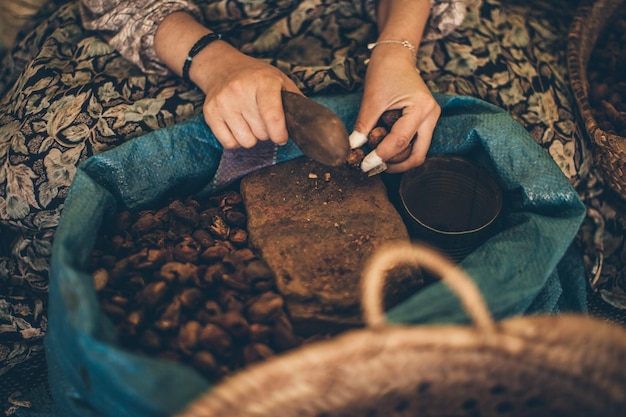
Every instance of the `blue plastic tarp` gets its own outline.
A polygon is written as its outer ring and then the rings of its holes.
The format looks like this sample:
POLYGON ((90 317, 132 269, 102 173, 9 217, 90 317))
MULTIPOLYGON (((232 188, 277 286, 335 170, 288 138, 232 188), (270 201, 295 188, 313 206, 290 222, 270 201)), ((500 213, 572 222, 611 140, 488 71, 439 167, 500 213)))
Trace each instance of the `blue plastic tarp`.
MULTIPOLYGON (((50 276, 49 329, 45 339, 52 393, 63 416, 155 417, 172 415, 211 385, 192 368, 130 353, 118 344, 116 331, 99 307, 89 268, 95 241, 100 229, 121 209, 155 208, 163 199, 174 195, 209 194, 255 170, 301 156, 300 150, 292 143, 279 147, 267 142, 250 149, 224 152, 200 115, 185 122, 135 138, 114 149, 92 157, 80 165, 69 191, 55 236, 50 276)), ((522 314, 552 314, 561 311, 584 311, 585 281, 580 258, 570 247, 585 214, 585 208, 574 189, 551 158, 532 138, 528 132, 505 111, 475 98, 443 95, 435 95, 442 108, 442 115, 434 133, 430 154, 459 154, 468 156, 491 171, 503 189, 505 205, 502 217, 502 229, 460 264, 479 286, 494 317, 499 319, 522 314)), ((467 317, 455 296, 440 282, 417 293, 387 313, 390 321, 417 324, 467 322, 467 317)), ((353 127, 361 97, 358 92, 344 95, 314 97, 317 101, 335 111, 349 128, 353 127)))

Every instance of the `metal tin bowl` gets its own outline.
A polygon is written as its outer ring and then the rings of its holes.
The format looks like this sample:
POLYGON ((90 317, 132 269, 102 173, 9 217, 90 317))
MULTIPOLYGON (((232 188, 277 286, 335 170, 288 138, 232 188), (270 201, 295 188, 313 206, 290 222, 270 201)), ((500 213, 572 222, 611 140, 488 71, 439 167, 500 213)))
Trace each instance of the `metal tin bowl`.
POLYGON ((463 157, 448 155, 428 157, 423 164, 404 173, 400 181, 399 193, 404 217, 412 239, 426 242, 441 250, 457 262, 461 260, 496 233, 498 228, 498 219, 503 203, 502 192, 496 181, 487 171, 463 157))

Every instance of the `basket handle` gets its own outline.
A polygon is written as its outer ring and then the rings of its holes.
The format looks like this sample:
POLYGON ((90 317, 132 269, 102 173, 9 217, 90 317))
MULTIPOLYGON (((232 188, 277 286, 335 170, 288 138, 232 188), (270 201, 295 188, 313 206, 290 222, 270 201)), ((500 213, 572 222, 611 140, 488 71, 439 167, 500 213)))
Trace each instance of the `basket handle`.
POLYGON ((403 242, 386 245, 375 252, 365 265, 361 282, 362 290, 362 305, 365 322, 369 327, 384 327, 387 323, 383 309, 383 295, 386 272, 396 265, 411 263, 416 264, 439 276, 443 281, 459 298, 463 306, 477 328, 487 333, 495 333, 495 324, 482 295, 474 281, 460 268, 437 251, 421 244, 403 242))

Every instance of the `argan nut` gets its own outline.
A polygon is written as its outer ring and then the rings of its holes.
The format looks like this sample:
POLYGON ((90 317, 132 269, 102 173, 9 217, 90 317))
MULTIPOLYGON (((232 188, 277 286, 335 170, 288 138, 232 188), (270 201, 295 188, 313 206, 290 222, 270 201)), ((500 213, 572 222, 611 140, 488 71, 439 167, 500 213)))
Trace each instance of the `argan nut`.
POLYGON ((248 336, 250 331, 248 323, 246 319, 242 316, 240 312, 236 311, 228 311, 221 315, 216 318, 216 324, 220 325, 223 329, 227 331, 233 338, 238 339, 242 339, 248 336))
POLYGON ((106 314, 108 316, 115 321, 120 321, 124 319, 126 315, 125 309, 118 305, 112 303, 106 302, 101 302, 100 305, 101 308, 106 314))
POLYGON ((209 232, 203 229, 197 229, 192 233, 192 237, 204 248, 210 247, 211 246, 215 244, 215 240, 214 239, 210 234, 209 232))
POLYGON ((187 222, 178 218, 172 218, 169 222, 169 231, 173 233, 177 236, 190 235, 192 234, 195 228, 187 222))
POLYGON ((121 295, 117 294, 118 295, 113 295, 110 299, 111 302, 122 307, 127 307, 129 303, 129 299, 121 295))
POLYGON ((245 266, 244 273, 247 280, 255 291, 266 291, 274 287, 275 277, 273 272, 266 263, 260 260, 254 260, 245 266))
POLYGON ((171 284, 176 283, 184 284, 190 281, 195 281, 198 275, 198 266, 188 262, 184 263, 173 261, 171 262, 165 263, 155 275, 157 278, 162 279, 171 284))
POLYGON ((210 300, 204 303, 203 309, 208 313, 209 317, 211 317, 214 319, 218 316, 222 314, 222 308, 218 302, 214 300, 210 300))
POLYGON ((95 291, 98 292, 104 289, 108 283, 109 279, 109 275, 108 271, 104 268, 100 268, 93 272, 92 277, 94 284, 95 291))
POLYGON ((219 196, 221 200, 220 203, 220 207, 224 207, 237 205, 243 203, 243 198, 241 194, 235 191, 229 190, 223 193, 219 196))
POLYGON ((276 318, 274 325, 272 336, 273 345, 282 350, 287 350, 300 345, 301 341, 299 337, 294 332, 291 322, 285 312, 283 310, 276 318))
POLYGON ((137 297, 140 304, 149 307, 153 307, 159 304, 166 296, 169 290, 166 283, 162 281, 156 281, 158 282, 153 282, 147 285, 142 291, 138 293, 137 297))
POLYGON ((181 351, 188 354, 197 348, 200 332, 202 328, 202 324, 199 322, 194 320, 190 320, 180 327, 178 335, 178 346, 181 351))
POLYGON ((365 155, 364 150, 361 148, 357 148, 351 150, 347 158, 346 162, 348 166, 358 168, 360 165, 365 155))
POLYGON ((249 248, 242 248, 234 251, 233 254, 238 258, 244 262, 250 262, 256 259, 258 259, 258 256, 249 248))
POLYGON ((188 310, 195 310, 200 304, 203 300, 205 294, 198 288, 192 288, 185 288, 178 296, 182 307, 188 310))
POLYGON ((388 130, 382 126, 377 126, 370 131, 368 135, 368 141, 367 143, 369 147, 373 149, 377 147, 388 134, 388 130))
POLYGON ((258 259, 254 259, 244 266, 243 270, 246 277, 248 281, 252 282, 256 279, 274 279, 274 274, 270 267, 262 260, 258 259))
POLYGON ((131 312, 126 318, 126 321, 129 326, 135 328, 139 327, 143 325, 145 320, 145 314, 144 310, 140 309, 141 310, 136 310, 131 312))
POLYGON ((130 228, 133 222, 133 216, 131 212, 127 210, 125 210, 118 213, 116 217, 113 229, 114 233, 120 233, 130 228))
POLYGON ((221 281, 222 277, 226 272, 224 265, 220 261, 219 263, 215 263, 208 266, 205 271, 202 278, 202 283, 209 286, 213 285, 217 282, 221 281))
POLYGON ((246 311, 248 319, 252 322, 267 323, 273 322, 283 309, 284 301, 282 297, 275 293, 267 292, 262 294, 250 304, 246 311))
POLYGON ((192 226, 196 227, 199 223, 199 215, 196 210, 188 205, 185 205, 181 200, 175 200, 168 206, 170 210, 172 215, 177 218, 186 222, 192 226))
POLYGON ((210 262, 223 259, 230 251, 229 249, 224 246, 220 245, 214 245, 209 247, 204 251, 200 254, 200 258, 205 261, 210 262))
POLYGON ((394 110, 389 110, 384 112, 381 116, 381 123, 386 127, 389 129, 393 126, 398 119, 402 116, 402 110, 400 109, 392 109, 394 110))
POLYGON ((246 225, 247 219, 246 215, 240 211, 231 209, 231 210, 226 211, 224 215, 226 222, 234 226, 243 227, 246 225))
POLYGON ((221 356, 228 356, 232 345, 232 340, 229 334, 221 327, 213 323, 209 323, 204 325, 199 334, 199 342, 201 346, 208 350, 221 356))
POLYGON ((136 222, 131 226, 131 233, 135 236, 140 236, 156 229, 161 226, 161 222, 155 218, 153 214, 149 212, 146 212, 138 218, 136 222))
POLYGON ((217 371, 218 367, 217 361, 214 355, 207 351, 203 350, 194 353, 191 360, 193 367, 203 372, 211 374, 217 371))
POLYGON ((188 262, 193 263, 197 262, 201 249, 200 245, 190 236, 183 236, 181 240, 176 243, 173 249, 173 253, 175 260, 182 262, 188 262))
POLYGON ((168 331, 173 330, 179 327, 181 322, 181 303, 179 299, 174 299, 167 307, 159 319, 155 322, 154 327, 164 332, 168 331))
POLYGON ((152 330, 146 330, 141 333, 140 338, 140 343, 142 347, 149 351, 156 351, 162 348, 162 340, 156 332, 152 330))
POLYGON ((232 228, 229 235, 229 240, 236 246, 243 246, 247 243, 248 239, 248 233, 244 229, 236 228, 232 228))
POLYGON ((144 248, 138 252, 131 255, 127 258, 129 266, 135 269, 140 270, 149 269, 157 267, 166 261, 167 254, 166 250, 162 248, 158 248, 152 249, 144 248))
POLYGON ((235 291, 231 290, 226 290, 221 292, 219 296, 219 302, 223 309, 227 311, 237 311, 241 312, 244 308, 244 303, 241 298, 240 294, 235 291))
POLYGON ((254 363, 259 362, 275 355, 275 353, 268 345, 261 343, 256 343, 249 345, 245 346, 243 350, 243 356, 245 364, 250 364, 254 363))
POLYGON ((259 323, 252 323, 249 327, 249 337, 251 341, 256 342, 266 342, 273 331, 273 329, 270 325, 259 323))
POLYGON ((229 252, 228 254, 223 257, 222 262, 228 271, 232 271, 243 270, 245 263, 245 262, 240 259, 233 254, 233 252, 229 252))
POLYGON ((224 285, 235 290, 242 292, 248 292, 251 288, 250 283, 246 279, 243 272, 238 270, 233 271, 235 272, 229 273, 225 273, 222 277, 222 281, 224 285))
POLYGON ((218 238, 224 240, 228 238, 230 232, 230 228, 226 222, 219 216, 214 216, 212 220, 212 224, 207 228, 218 238))
POLYGON ((131 288, 137 290, 144 288, 146 284, 144 279, 143 276, 137 275, 135 275, 128 279, 128 283, 131 288))

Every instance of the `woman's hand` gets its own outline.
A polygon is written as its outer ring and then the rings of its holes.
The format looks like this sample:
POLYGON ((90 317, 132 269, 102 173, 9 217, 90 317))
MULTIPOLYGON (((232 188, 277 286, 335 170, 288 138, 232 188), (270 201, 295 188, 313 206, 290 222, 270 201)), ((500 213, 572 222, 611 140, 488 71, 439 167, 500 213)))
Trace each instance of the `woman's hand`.
MULTIPOLYGON (((254 146, 258 140, 271 140, 279 145, 287 142, 288 136, 282 104, 281 89, 301 93, 293 81, 276 67, 242 53, 223 40, 217 40, 210 43, 194 56, 189 69, 189 77, 206 95, 203 107, 203 111, 205 119, 220 143, 227 149, 254 146)), ((176 12, 169 15, 162 21, 157 30, 154 44, 157 55, 172 71, 180 75, 189 50, 203 36, 211 32, 190 15, 183 12, 176 12)))
POLYGON ((429 148, 435 126, 441 113, 441 109, 416 69, 414 56, 411 50, 399 44, 380 44, 373 49, 367 71, 362 102, 354 129, 365 135, 372 130, 382 113, 387 110, 402 109, 402 115, 395 123, 389 133, 376 149, 365 158, 361 166, 366 172, 397 154, 407 147, 412 146, 411 155, 402 162, 394 164, 387 163, 387 173, 402 172, 423 163, 429 148), (410 141, 417 135, 413 145, 410 141))
POLYGON ((190 77, 206 95, 203 107, 205 120, 225 149, 240 147, 250 148, 256 144, 258 140, 271 140, 279 145, 287 142, 288 136, 282 104, 281 89, 300 93, 294 82, 276 67, 241 53, 225 42, 216 42, 206 54, 201 53, 196 56, 190 72, 190 77))
POLYGON ((388 160, 409 146, 414 136, 417 135, 410 156, 402 162, 387 165, 388 172, 402 172, 420 164, 424 161, 432 138, 432 134, 441 112, 440 107, 434 98, 416 69, 415 59, 430 12, 431 0, 379 0, 377 8, 378 41, 371 54, 365 81, 364 93, 359 113, 351 139, 355 138, 357 142, 370 132, 384 111, 402 109, 402 115, 394 124, 390 132, 375 150, 365 157, 361 165, 362 170, 366 172, 388 160))

